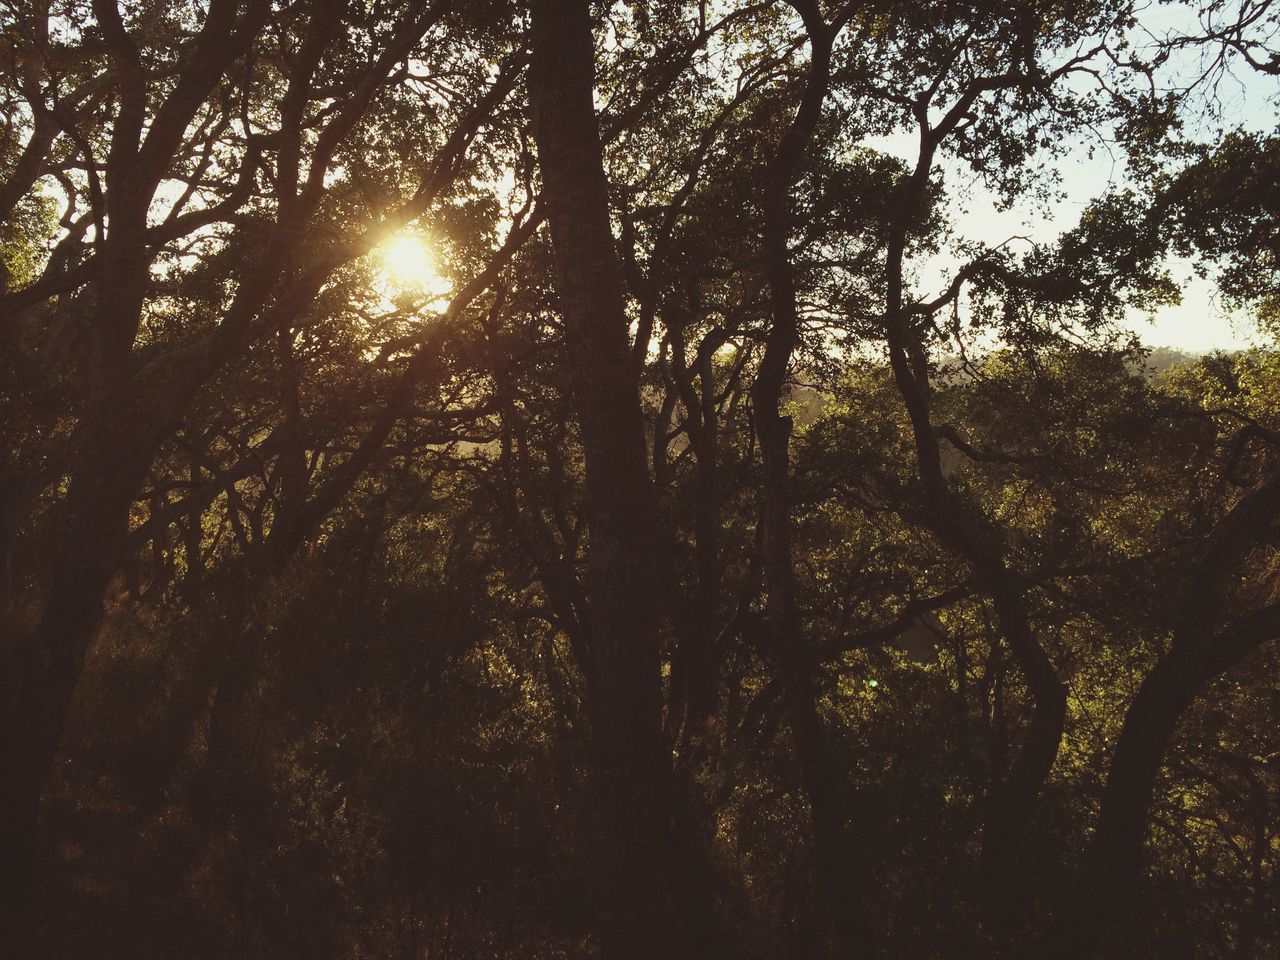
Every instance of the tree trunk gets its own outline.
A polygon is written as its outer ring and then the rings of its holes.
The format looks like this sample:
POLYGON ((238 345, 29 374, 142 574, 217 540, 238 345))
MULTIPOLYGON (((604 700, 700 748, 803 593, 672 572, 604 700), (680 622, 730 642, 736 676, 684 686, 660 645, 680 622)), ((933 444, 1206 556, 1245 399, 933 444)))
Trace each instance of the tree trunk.
POLYGON ((1096 956, 1104 945, 1112 941, 1135 902, 1142 875, 1147 828, 1158 775, 1178 722, 1214 673, 1209 667, 1208 645, 1180 638, 1147 676, 1126 713, 1107 776, 1098 820, 1076 891, 1055 924, 1042 952, 1047 959, 1082 960, 1096 956))
POLYGON ((651 485, 637 374, 631 362, 620 269, 611 231, 601 143, 593 105, 594 65, 592 33, 587 0, 540 0, 532 5, 531 104, 565 323, 568 367, 585 458, 585 511, 589 533, 587 587, 590 663, 586 675, 594 770, 602 798, 605 838, 600 945, 606 959, 705 956, 672 900, 678 890, 672 827, 673 801, 670 755, 662 736, 659 655, 657 501, 651 485))
POLYGON ((839 771, 834 770, 817 704, 811 656, 803 641, 796 604, 790 508, 789 457, 792 421, 781 414, 787 371, 800 336, 796 289, 790 261, 790 190, 797 177, 799 165, 817 127, 827 90, 834 32, 824 23, 815 3, 793 3, 803 18, 810 45, 810 66, 802 99, 769 167, 764 188, 764 270, 770 290, 772 321, 759 371, 752 388, 753 413, 763 465, 762 499, 760 518, 761 566, 765 596, 764 627, 766 645, 776 659, 786 690, 785 703, 804 790, 810 805, 817 872, 825 895, 831 947, 838 958, 852 957, 866 950, 871 942, 866 925, 864 871, 854 854, 839 771))
POLYGON ((1045 651, 1029 627, 1021 596, 1015 591, 1003 591, 998 586, 993 590, 998 623, 1031 693, 1034 706, 1031 719, 1013 763, 1000 782, 992 784, 985 813, 980 864, 985 925, 1000 940, 1005 942, 1024 921, 1026 902, 1019 879, 1019 852, 1035 812, 1037 803, 1057 757, 1065 725, 1067 702, 1066 689, 1045 651))
POLYGON ((62 507, 62 533, 44 609, 34 632, 16 651, 9 669, 10 692, 0 733, 0 856, 6 858, 4 902, 22 912, 37 876, 39 799, 53 772, 70 705, 90 643, 102 618, 104 591, 120 565, 128 531, 129 507, 147 469, 154 445, 132 388, 132 351, 148 277, 145 239, 146 200, 116 167, 129 167, 116 156, 118 142, 114 141, 108 171, 117 184, 108 202, 111 228, 103 242, 102 276, 92 316, 77 448, 69 473, 68 493, 62 507))
POLYGON ((1111 761, 1096 828, 1078 888, 1052 926, 1040 954, 1052 960, 1088 960, 1118 931, 1138 892, 1143 867, 1145 841, 1156 782, 1170 742, 1183 715, 1213 678, 1233 668, 1260 646, 1280 635, 1280 608, 1271 605, 1240 617, 1229 627, 1220 627, 1225 615, 1237 602, 1233 597, 1242 563, 1259 542, 1265 542, 1271 523, 1280 511, 1280 474, 1276 474, 1239 501, 1203 540, 1193 555, 1185 581, 1174 584, 1179 599, 1171 648, 1147 675, 1129 707, 1111 761))
POLYGON ((24 919, 39 874, 39 817, 42 792, 51 780, 70 706, 88 649, 102 617, 104 592, 118 567, 127 532, 128 508, 142 470, 122 446, 115 457, 112 444, 101 439, 87 443, 65 504, 64 539, 53 574, 42 617, 33 633, 21 642, 7 668, 9 689, 0 739, 0 853, 5 862, 0 897, 12 915, 0 919, 24 919))

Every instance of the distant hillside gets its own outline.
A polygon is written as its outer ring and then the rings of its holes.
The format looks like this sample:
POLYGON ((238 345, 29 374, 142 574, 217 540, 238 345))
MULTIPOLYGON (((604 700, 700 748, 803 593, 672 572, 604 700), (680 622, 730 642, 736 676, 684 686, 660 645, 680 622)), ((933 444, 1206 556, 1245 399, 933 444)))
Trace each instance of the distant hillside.
POLYGON ((1160 346, 1152 348, 1144 364, 1145 368, 1150 376, 1157 377, 1164 373, 1174 366, 1187 363, 1198 358, 1202 354, 1180 350, 1176 348, 1160 346))

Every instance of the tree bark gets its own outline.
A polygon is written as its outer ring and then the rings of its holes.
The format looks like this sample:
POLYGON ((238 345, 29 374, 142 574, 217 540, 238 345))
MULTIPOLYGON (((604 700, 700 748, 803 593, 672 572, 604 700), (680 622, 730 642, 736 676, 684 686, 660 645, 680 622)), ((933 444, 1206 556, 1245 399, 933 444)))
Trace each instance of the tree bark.
POLYGON ((846 799, 829 754, 827 738, 817 706, 812 659, 803 641, 795 596, 789 465, 792 418, 781 415, 787 371, 800 337, 796 287, 789 252, 791 211, 790 191, 817 126, 828 88, 834 29, 827 27, 815 2, 795 2, 791 4, 802 17, 810 45, 810 64, 800 104, 769 166, 764 185, 764 269, 770 292, 772 319, 763 356, 752 391, 753 414, 763 465, 760 535, 761 567, 765 597, 763 625, 766 645, 776 659, 785 688, 785 703, 804 790, 810 806, 817 871, 825 895, 828 932, 833 955, 843 958, 862 954, 870 945, 866 922, 864 873, 850 841, 846 799))
POLYGON ((1025 900, 1019 880, 1019 853, 1040 796, 1058 755, 1066 719, 1067 691, 1045 650, 1030 629, 1019 590, 1001 592, 998 587, 995 593, 996 616, 1003 634, 1032 695, 1033 709, 1031 720, 1012 764, 1002 780, 992 785, 985 810, 979 869, 981 874, 986 927, 1006 943, 1025 918, 1025 900))
POLYGON ((939 140, 937 131, 922 130, 919 158, 909 181, 887 245, 886 332, 892 372, 911 424, 928 525, 938 539, 968 562, 977 581, 993 600, 1000 629, 1033 696, 1033 714, 1025 737, 1008 773, 991 788, 987 802, 980 859, 981 895, 984 924, 997 940, 1005 943, 1021 922, 1025 904, 1017 873, 1020 848, 1060 748, 1066 715, 1066 690, 1046 651, 1030 627, 1024 602, 1027 586, 1008 565, 1008 550, 998 529, 981 513, 970 509, 950 492, 943 470, 937 432, 930 417, 931 391, 928 359, 920 333, 913 327, 905 299, 904 269, 907 234, 913 219, 919 214, 939 140))
POLYGON ((1039 956, 1055 960, 1085 960, 1096 955, 1121 926, 1139 890, 1144 861, 1146 835, 1157 779, 1169 746, 1182 716, 1215 677, 1233 668, 1256 649, 1280 636, 1280 606, 1263 607, 1236 619, 1229 627, 1218 627, 1236 603, 1235 591, 1250 553, 1271 536, 1271 527, 1280 512, 1280 471, 1241 498, 1186 557, 1185 577, 1173 584, 1170 593, 1179 598, 1171 647, 1145 678, 1126 713, 1109 768, 1098 820, 1079 883, 1040 946, 1039 956))
POLYGON ((146 214, 150 194, 136 167, 135 155, 142 125, 141 68, 124 61, 117 66, 124 92, 107 165, 110 229, 103 240, 101 272, 89 332, 89 351, 78 440, 63 512, 62 538, 41 620, 10 666, 12 690, 0 738, 0 776, 6 784, 0 804, 0 850, 8 861, 6 903, 22 904, 35 877, 40 796, 51 775, 72 698, 89 645, 102 617, 104 592, 118 567, 127 534, 129 505, 149 462, 149 441, 132 383, 132 348, 138 328, 147 281, 146 214))
POLYGON ((592 29, 586 0, 540 0, 532 5, 531 105, 545 200, 548 208, 567 343, 566 357, 585 459, 585 510, 589 534, 586 583, 590 656, 585 695, 592 729, 592 759, 604 808, 605 853, 599 938, 603 957, 614 959, 703 956, 709 944, 699 944, 674 903, 682 885, 674 864, 671 758, 662 736, 659 647, 658 503, 648 475, 648 460, 637 373, 631 362, 621 272, 610 224, 603 155, 593 103, 594 65, 592 29))
POLYGON ((117 430, 104 428, 81 455, 64 508, 64 538, 40 622, 33 633, 21 642, 7 668, 9 688, 0 736, 0 854, 6 862, 0 895, 7 910, 0 910, 0 918, 14 921, 10 929, 20 930, 38 877, 40 800, 51 778, 75 688, 91 641, 102 618, 104 593, 117 570, 126 538, 129 504, 146 468, 117 430))
POLYGON ((1268 638, 1264 632, 1255 641, 1234 647, 1201 625, 1177 636, 1170 650, 1148 674, 1129 707, 1110 764, 1094 834, 1076 890, 1053 926, 1040 954, 1049 960, 1089 960, 1123 931, 1125 917, 1129 914, 1141 888, 1147 830, 1158 777, 1179 722, 1211 680, 1237 663, 1268 638))

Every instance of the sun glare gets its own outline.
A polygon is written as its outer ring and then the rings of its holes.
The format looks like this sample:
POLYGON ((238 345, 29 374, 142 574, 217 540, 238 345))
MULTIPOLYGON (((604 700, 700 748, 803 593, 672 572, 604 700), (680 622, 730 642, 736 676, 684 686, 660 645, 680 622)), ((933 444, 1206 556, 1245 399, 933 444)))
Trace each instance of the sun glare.
POLYGON ((424 295, 433 299, 447 296, 450 290, 450 284, 438 271, 435 255, 429 245, 420 237, 401 233, 384 244, 381 251, 381 271, 386 284, 397 292, 424 295))

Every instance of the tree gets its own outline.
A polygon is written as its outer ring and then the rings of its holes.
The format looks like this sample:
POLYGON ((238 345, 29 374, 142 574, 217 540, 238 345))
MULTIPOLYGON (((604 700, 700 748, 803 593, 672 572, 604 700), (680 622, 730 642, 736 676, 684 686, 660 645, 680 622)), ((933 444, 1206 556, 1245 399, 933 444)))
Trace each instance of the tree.
POLYGON ((1277 458, 1273 138, 1259 120, 1225 121, 1233 73, 1249 72, 1248 96, 1273 76, 1274 4, 813 3, 535 3, 59 2, 11 6, 0 25, 0 402, 3 691, 0 730, 8 924, 18 951, 52 956, 316 956, 1263 956, 1278 944, 1275 743, 1277 458), (1205 356, 1152 352, 1126 330, 1134 314, 1178 302, 1184 264, 1261 321, 1256 349, 1205 356), (1068 230, 1034 226, 1090 144, 1126 159, 1068 230), (1029 212, 1028 237, 971 236, 973 213, 1010 204, 1029 212))

